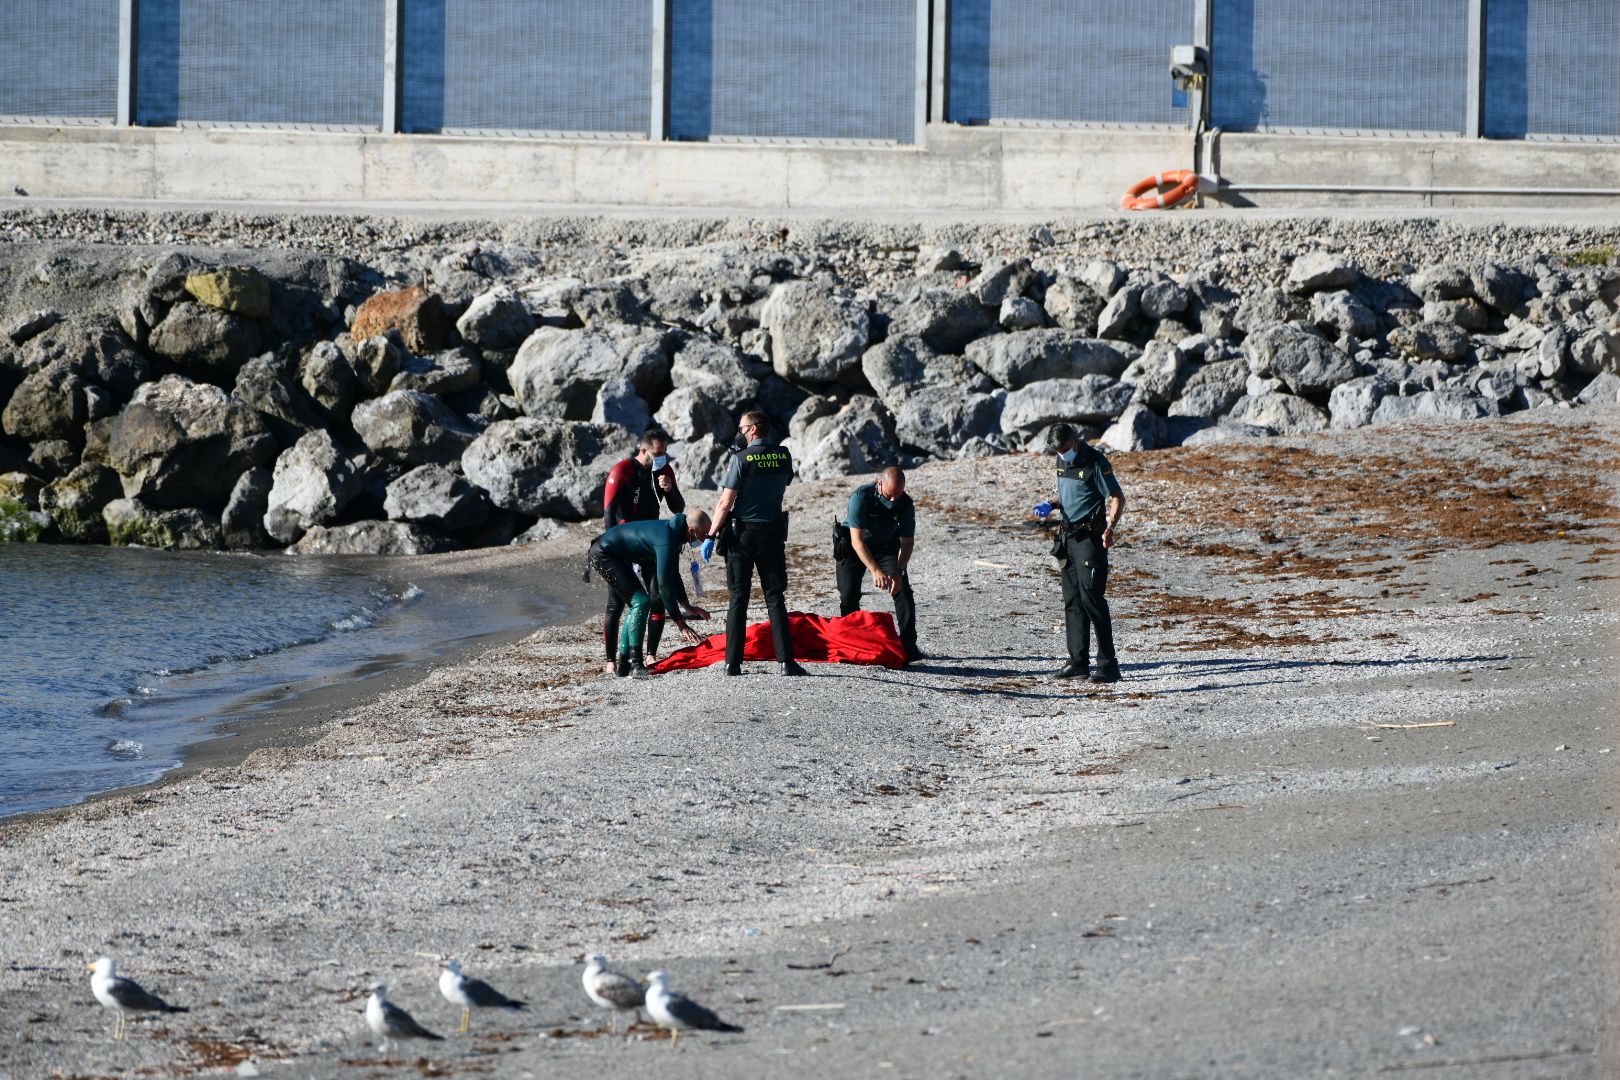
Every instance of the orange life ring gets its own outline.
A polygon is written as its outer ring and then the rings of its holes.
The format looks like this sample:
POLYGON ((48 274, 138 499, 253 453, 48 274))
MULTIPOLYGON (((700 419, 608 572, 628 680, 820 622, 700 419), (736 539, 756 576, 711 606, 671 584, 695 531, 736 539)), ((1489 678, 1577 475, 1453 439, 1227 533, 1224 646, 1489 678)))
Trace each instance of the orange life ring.
POLYGON ((1138 182, 1128 189, 1122 201, 1122 208, 1129 210, 1161 209, 1175 206, 1190 196, 1197 190, 1198 182, 1197 174, 1191 170, 1176 170, 1153 175, 1138 182), (1170 185, 1168 192, 1156 190, 1170 185), (1148 190, 1154 190, 1155 194, 1147 195, 1148 190))

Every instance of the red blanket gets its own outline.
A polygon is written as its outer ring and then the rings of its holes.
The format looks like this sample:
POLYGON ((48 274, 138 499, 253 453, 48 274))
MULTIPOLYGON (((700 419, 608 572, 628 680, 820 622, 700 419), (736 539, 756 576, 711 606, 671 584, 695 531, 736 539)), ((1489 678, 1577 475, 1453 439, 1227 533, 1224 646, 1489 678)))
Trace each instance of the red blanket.
MULTIPOLYGON (((905 651, 896 631, 893 616, 889 613, 860 611, 844 617, 832 618, 797 612, 789 612, 789 626, 796 660, 803 662, 827 662, 872 665, 899 668, 905 665, 905 651)), ((701 668, 725 661, 725 634, 710 635, 700 644, 678 649, 651 667, 656 672, 701 668)), ((747 629, 743 657, 748 660, 775 660, 776 656, 769 622, 751 624, 747 629)))

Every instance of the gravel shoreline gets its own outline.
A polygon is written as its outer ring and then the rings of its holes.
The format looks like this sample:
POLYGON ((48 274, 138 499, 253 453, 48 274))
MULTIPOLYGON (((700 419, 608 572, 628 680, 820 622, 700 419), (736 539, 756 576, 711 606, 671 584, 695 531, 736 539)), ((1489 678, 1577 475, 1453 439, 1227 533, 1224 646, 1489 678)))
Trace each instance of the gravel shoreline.
MULTIPOLYGON (((473 1035, 396 1057, 426 1074, 524 1076, 608 1068, 624 1076, 968 1075, 1098 1076, 1346 1076, 1451 1063, 1479 1077, 1609 1075, 1612 1004, 1615 733, 1618 407, 1604 406, 1465 423, 1414 423, 1241 445, 1116 455, 1131 504, 1111 588, 1126 683, 1072 688, 1047 679, 1061 645, 1057 586, 1040 537, 1022 522, 1047 481, 1042 460, 1022 455, 924 465, 912 476, 921 529, 915 573, 924 664, 909 673, 832 667, 787 685, 762 672, 724 681, 712 670, 634 683, 602 677, 590 626, 550 628, 353 707, 308 745, 264 748, 234 766, 0 828, 1 1076, 193 1075, 252 1056, 265 1075, 368 1076, 380 1062, 357 1012, 374 977, 429 1027, 452 1028, 454 1011, 434 993, 432 957, 446 955, 532 1006, 524 1018, 477 1019, 473 1035), (747 1031, 668 1051, 641 1033, 613 1040, 578 990, 578 958, 600 949, 634 972, 655 969, 747 1031), (111 1018, 91 1001, 81 963, 100 954, 192 1014, 138 1025, 129 1043, 109 1042, 111 1018)), ((855 478, 795 485, 793 608, 826 611, 836 602, 822 534, 855 478)))

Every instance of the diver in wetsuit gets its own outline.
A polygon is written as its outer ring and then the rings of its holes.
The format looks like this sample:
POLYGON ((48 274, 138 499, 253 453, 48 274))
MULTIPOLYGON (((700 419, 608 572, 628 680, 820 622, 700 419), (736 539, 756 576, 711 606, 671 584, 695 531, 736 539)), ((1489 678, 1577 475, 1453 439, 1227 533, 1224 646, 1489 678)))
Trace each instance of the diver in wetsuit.
MULTIPOLYGON (((621 677, 646 674, 643 644, 652 597, 633 566, 651 567, 653 587, 686 641, 697 645, 702 639, 684 620, 679 598, 682 547, 688 545, 697 546, 710 535, 710 516, 700 511, 689 517, 682 513, 666 520, 628 522, 608 530, 592 544, 588 557, 589 565, 629 609, 620 630, 615 673, 621 677)), ((691 616, 706 619, 709 612, 692 607, 691 616)))

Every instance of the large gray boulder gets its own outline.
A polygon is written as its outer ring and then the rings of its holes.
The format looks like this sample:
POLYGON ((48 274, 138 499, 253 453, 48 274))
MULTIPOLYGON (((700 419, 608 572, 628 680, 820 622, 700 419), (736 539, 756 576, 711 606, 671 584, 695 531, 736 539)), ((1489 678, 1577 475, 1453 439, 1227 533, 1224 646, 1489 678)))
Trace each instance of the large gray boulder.
POLYGON ((535 321, 524 302, 510 287, 500 286, 474 298, 456 322, 456 328, 465 340, 481 348, 500 349, 515 348, 521 345, 535 329, 535 321))
POLYGON ((1116 291, 1104 306, 1098 317, 1096 331, 1098 337, 1106 339, 1123 339, 1140 314, 1141 286, 1131 285, 1116 291))
POLYGON ((1247 361, 1241 360, 1224 360, 1204 364, 1188 378, 1179 395, 1168 407, 1167 415, 1173 417, 1214 418, 1226 414, 1237 401, 1244 396, 1249 373, 1247 361))
POLYGON ((1027 297, 1009 297, 1003 301, 998 317, 999 325, 1009 333, 1041 328, 1047 323, 1045 313, 1039 304, 1027 297))
POLYGON ((346 419, 352 404, 361 394, 361 385, 349 360, 334 342, 322 341, 313 345, 300 362, 299 371, 300 384, 311 399, 328 417, 346 419))
POLYGON ((1312 297, 1310 319, 1316 326, 1356 339, 1370 338, 1378 332, 1379 321, 1375 312, 1354 293, 1346 290, 1334 291, 1318 292, 1312 297))
POLYGON ((74 364, 63 357, 24 378, 14 391, 0 416, 0 423, 6 435, 31 442, 52 439, 64 439, 77 444, 83 442, 83 427, 89 418, 85 384, 74 364))
POLYGON ((103 518, 109 541, 112 545, 191 550, 214 550, 221 546, 221 533, 218 517, 210 513, 190 507, 166 510, 156 509, 135 498, 122 498, 108 503, 103 510, 103 518))
POLYGON ((1601 328, 1597 328, 1585 332, 1575 339, 1568 350, 1569 368, 1574 375, 1590 378, 1603 373, 1620 374, 1620 332, 1601 328))
POLYGON ((1407 356, 1421 360, 1434 359, 1449 361, 1462 359, 1472 352, 1472 343, 1466 331, 1458 325, 1449 322, 1425 321, 1409 327, 1398 327, 1390 332, 1388 339, 1392 348, 1407 356))
POLYGON ((1037 381, 1006 395, 1001 418, 1001 431, 1008 434, 1017 432, 1032 433, 1060 421, 1090 425, 1100 425, 1116 419, 1129 404, 1135 391, 1133 386, 1101 374, 1087 374, 1077 378, 1062 378, 1037 381))
POLYGON ((541 326, 524 343, 507 372, 511 386, 525 413, 534 418, 586 421, 591 416, 602 385, 612 378, 622 378, 633 384, 643 400, 657 400, 668 383, 670 364, 660 332, 646 329, 616 333, 595 329, 567 330, 541 326))
POLYGON ((1461 299, 1473 295, 1473 281, 1467 267, 1460 264, 1450 263, 1432 265, 1422 269, 1412 276, 1409 283, 1410 289, 1425 301, 1452 300, 1461 299))
POLYGON ((1302 299, 1281 289, 1272 289, 1245 290, 1232 319, 1234 326, 1245 334, 1251 334, 1271 325, 1289 322, 1306 316, 1308 308, 1302 299))
POLYGON ((910 395, 927 386, 950 386, 958 392, 984 393, 994 389, 994 384, 972 362, 960 357, 936 352, 922 339, 914 336, 892 337, 868 350, 862 358, 861 371, 886 408, 896 415, 910 395))
POLYGON ((304 434, 322 426, 322 420, 315 405, 289 370, 288 365, 273 354, 267 354, 243 364, 236 378, 235 396, 259 414, 281 446, 290 446, 304 434))
POLYGON ((263 526, 273 485, 273 471, 269 468, 261 466, 245 471, 236 481, 221 517, 222 542, 226 548, 234 550, 253 550, 270 546, 271 539, 263 526))
POLYGON ((922 387, 906 395, 895 415, 896 436, 902 445, 942 458, 953 459, 962 446, 974 438, 985 438, 1000 431, 1001 398, 997 395, 965 392, 956 386, 935 385, 922 387))
POLYGON ((216 386, 194 382, 177 374, 140 387, 127 407, 113 419, 108 433, 107 460, 120 476, 125 495, 158 510, 177 507, 198 507, 215 512, 224 506, 238 476, 246 470, 268 462, 276 455, 276 442, 258 412, 216 386))
POLYGON ((733 429, 736 419, 733 411, 711 398, 701 390, 683 387, 672 391, 664 400, 653 419, 676 441, 687 441, 709 433, 724 436, 733 429))
POLYGON ((1143 355, 1126 367, 1120 377, 1121 381, 1135 386, 1134 401, 1161 411, 1179 397, 1198 365, 1178 348, 1162 341, 1149 342, 1143 355))
POLYGON ((259 330, 252 320, 200 303, 188 301, 175 304, 161 322, 150 330, 148 344, 153 351, 171 360, 183 370, 204 379, 228 383, 233 380, 238 367, 264 350, 259 330))
POLYGON ((1577 395, 1575 400, 1578 405, 1613 404, 1620 401, 1620 375, 1606 371, 1593 378, 1577 395))
POLYGON ((634 434, 639 434, 648 428, 652 419, 652 413, 646 402, 636 393, 634 385, 622 377, 615 377, 605 382, 599 390, 590 419, 591 423, 619 426, 634 434))
POLYGON ((1156 321, 1175 318, 1188 310, 1190 295, 1187 289, 1169 278, 1161 278, 1143 284, 1138 300, 1139 312, 1149 319, 1156 321))
POLYGON ((1168 426, 1163 418, 1144 405, 1138 403, 1130 405, 1098 440, 1105 446, 1116 451, 1132 451, 1153 450, 1165 445, 1168 439, 1168 426))
POLYGON ((1341 254, 1322 251, 1310 251, 1296 258, 1290 267, 1287 280, 1289 289, 1300 294, 1333 289, 1345 289, 1355 284, 1360 275, 1355 266, 1341 254))
POLYGON ((1359 376, 1361 372, 1355 361, 1341 349, 1312 332, 1293 324, 1281 324, 1252 334, 1246 345, 1252 370, 1257 374, 1270 374, 1281 380, 1295 395, 1325 397, 1337 385, 1359 376))
POLYGON ((801 480, 814 480, 837 476, 871 473, 899 463, 899 449, 891 433, 892 420, 875 397, 859 394, 835 414, 815 420, 808 426, 801 444, 802 448, 795 456, 796 471, 801 480))
POLYGON ((412 355, 406 347, 398 329, 391 329, 383 333, 359 340, 353 347, 352 370, 362 388, 362 396, 387 393, 395 377, 412 355))
POLYGON ((890 338, 910 336, 919 338, 931 348, 941 353, 958 354, 972 341, 993 330, 996 321, 971 293, 949 288, 923 289, 899 306, 892 314, 888 332, 890 338))
POLYGON ((402 389, 356 406, 351 416, 353 428, 369 450, 384 460, 409 465, 450 462, 456 460, 477 435, 477 431, 465 418, 454 412, 437 396, 402 389))
POLYGON ((36 372, 59 360, 70 363, 85 383, 104 387, 118 403, 126 402, 138 386, 151 378, 151 365, 124 333, 115 326, 97 321, 74 320, 51 325, 17 350, 15 362, 24 374, 36 372))
POLYGON ((289 548, 290 553, 300 555, 358 555, 391 556, 432 554, 452 549, 454 545, 419 526, 403 522, 366 520, 332 527, 314 526, 295 544, 289 548))
POLYGON ((983 338, 967 346, 966 358, 1002 387, 1015 390, 1035 381, 1063 378, 1071 379, 1086 375, 1118 376, 1129 363, 1125 355, 1108 342, 1086 337, 1078 332, 1052 328, 983 338))
POLYGON ((717 490, 729 460, 729 441, 708 433, 686 442, 671 443, 669 452, 674 462, 681 488, 691 490, 717 490))
POLYGON ((1078 276, 1081 282, 1089 288, 1105 303, 1126 281, 1126 273, 1115 263, 1109 260, 1095 259, 1089 261, 1081 270, 1078 276))
POLYGON ((1374 411, 1372 422, 1379 425, 1410 419, 1425 419, 1470 420, 1499 414, 1498 408, 1475 393, 1462 388, 1442 387, 1405 397, 1389 395, 1383 398, 1374 411))
POLYGON ((775 287, 761 309, 761 327, 769 334, 772 363, 778 376, 806 383, 832 383, 857 365, 871 338, 870 316, 865 306, 851 297, 837 295, 822 286, 806 281, 789 281, 775 287))
POLYGON ((1092 332, 1107 302, 1090 287, 1079 280, 1065 276, 1057 279, 1046 291, 1043 306, 1048 317, 1060 328, 1092 332))
POLYGON ((1371 423, 1378 405, 1393 389, 1388 381, 1380 375, 1368 375, 1351 380, 1334 388, 1329 399, 1330 428, 1344 430, 1366 426, 1371 423))
POLYGON ((1278 435, 1295 435, 1312 433, 1327 429, 1330 419, 1326 411, 1301 397, 1281 392, 1270 392, 1245 397, 1236 403, 1228 415, 1231 422, 1265 428, 1278 435))
POLYGON ((456 530, 477 526, 489 516, 490 505, 487 495, 458 474, 441 465, 424 465, 405 473, 387 486, 384 508, 390 520, 413 522, 437 528, 456 530))
POLYGON ((316 430, 305 435, 277 458, 263 522, 266 531, 280 543, 292 543, 310 528, 333 520, 361 490, 360 476, 353 463, 326 430, 316 430))
POLYGON ((1521 272, 1510 267, 1492 263, 1476 263, 1468 268, 1471 290, 1474 296, 1500 313, 1507 314, 1519 308, 1532 284, 1531 279, 1521 272))
POLYGON ((670 375, 674 388, 701 391, 705 397, 736 413, 756 401, 760 393, 761 381, 752 364, 742 352, 732 346, 701 335, 693 335, 676 350, 672 360, 670 375))
POLYGON ((115 472, 106 466, 90 463, 79 465, 65 476, 42 489, 38 497, 39 509, 48 514, 60 535, 69 542, 101 544, 108 540, 103 510, 109 503, 122 497, 122 487, 115 472))
POLYGON ((1034 285, 1036 277, 1027 259, 1018 259, 1010 262, 988 261, 968 284, 968 291, 987 309, 998 310, 1008 298, 1025 295, 1034 285))
POLYGON ((620 429, 582 423, 524 418, 494 423, 467 448, 460 459, 466 478, 487 492, 496 506, 515 512, 576 522, 601 515, 602 491, 608 467, 631 449, 636 439, 620 429))
POLYGON ((478 358, 462 348, 440 352, 427 357, 406 356, 389 384, 388 391, 411 390, 438 395, 449 395, 473 388, 481 383, 482 367, 478 358))

